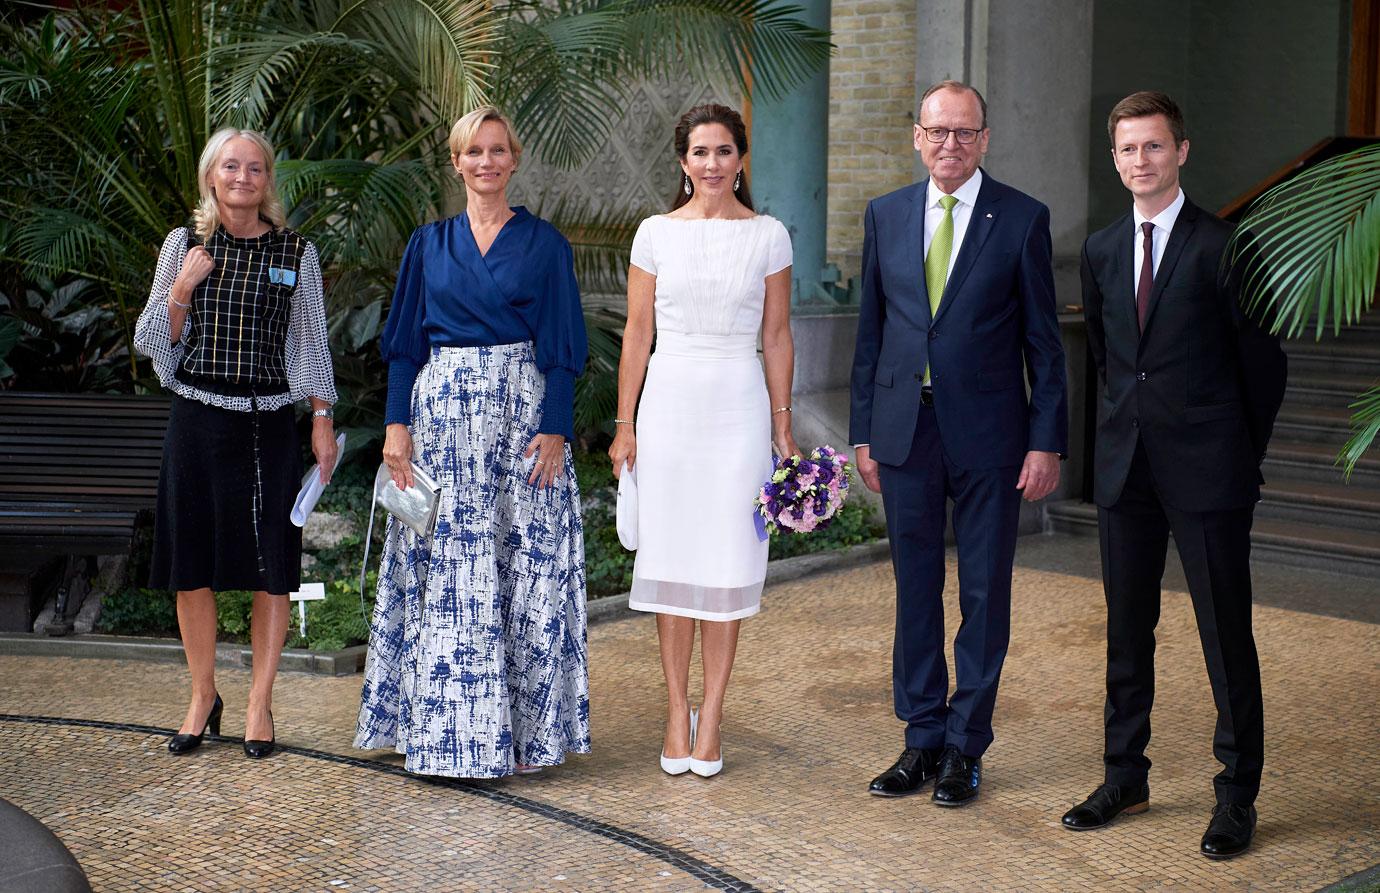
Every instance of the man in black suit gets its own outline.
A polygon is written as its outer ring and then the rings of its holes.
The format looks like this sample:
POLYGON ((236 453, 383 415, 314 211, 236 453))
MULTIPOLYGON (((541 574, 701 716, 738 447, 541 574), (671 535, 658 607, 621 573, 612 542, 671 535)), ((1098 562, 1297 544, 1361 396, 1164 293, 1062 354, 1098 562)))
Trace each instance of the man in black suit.
POLYGON ((1098 368, 1102 409, 1095 450, 1095 491, 1108 622, 1105 783, 1061 820, 1069 830, 1088 830, 1148 808, 1148 760, 1145 755, 1154 685, 1153 657, 1168 534, 1172 533, 1185 569, 1218 714, 1213 753, 1225 767, 1214 779, 1217 803, 1200 849, 1208 858, 1229 858, 1246 850, 1253 835, 1263 760, 1263 723, 1260 672, 1251 626, 1250 531, 1261 478, 1259 469, 1284 392, 1287 364, 1279 343, 1239 307, 1240 264, 1222 263, 1232 226, 1188 201, 1178 183, 1189 150, 1181 110, 1163 93, 1139 92, 1120 101, 1107 122, 1115 166, 1133 197, 1133 211, 1087 239, 1081 262, 1089 344, 1098 368))

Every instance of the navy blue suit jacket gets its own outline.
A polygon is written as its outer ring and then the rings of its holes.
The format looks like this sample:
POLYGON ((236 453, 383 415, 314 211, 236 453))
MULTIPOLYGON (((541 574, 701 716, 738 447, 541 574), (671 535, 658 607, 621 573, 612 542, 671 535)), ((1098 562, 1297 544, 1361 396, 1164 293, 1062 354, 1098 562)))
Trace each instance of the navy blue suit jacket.
POLYGON ((983 173, 983 181, 937 314, 932 320, 924 271, 924 227, 927 180, 870 201, 865 216, 862 299, 851 383, 850 442, 870 444, 870 457, 889 466, 903 463, 911 450, 926 363, 930 367, 935 411, 945 454, 953 465, 969 471, 1020 465, 1029 449, 1067 454, 1067 399, 1064 355, 1056 314, 1048 208, 1043 204, 983 173))

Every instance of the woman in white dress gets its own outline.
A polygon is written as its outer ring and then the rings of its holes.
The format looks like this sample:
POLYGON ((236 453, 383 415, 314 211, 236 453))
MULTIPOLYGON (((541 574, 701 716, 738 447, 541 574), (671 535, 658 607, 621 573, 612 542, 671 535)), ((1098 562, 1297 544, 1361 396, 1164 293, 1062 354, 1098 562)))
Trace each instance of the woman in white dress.
POLYGON ((748 149, 745 125, 736 111, 716 104, 691 108, 677 125, 674 143, 682 171, 672 212, 643 220, 634 240, 628 279, 628 318, 619 370, 617 433, 609 452, 616 475, 631 468, 638 488, 637 554, 629 606, 656 614, 663 669, 668 687, 668 714, 660 765, 669 774, 715 775, 723 768, 719 729, 741 619, 758 612, 769 548, 754 522, 754 498, 772 470, 772 451, 788 456, 798 452, 791 431, 790 399, 794 348, 789 325, 791 243, 780 221, 754 212, 743 165, 748 149), (704 687, 700 709, 691 710, 687 688, 697 620, 700 626, 704 687), (763 358, 756 352, 760 328, 763 358))

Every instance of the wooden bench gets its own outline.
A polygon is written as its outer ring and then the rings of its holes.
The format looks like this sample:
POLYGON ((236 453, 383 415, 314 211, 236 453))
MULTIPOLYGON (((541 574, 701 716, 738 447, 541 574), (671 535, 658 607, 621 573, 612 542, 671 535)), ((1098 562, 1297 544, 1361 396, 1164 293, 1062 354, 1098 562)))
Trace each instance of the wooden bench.
POLYGON ((151 512, 155 505, 163 441, 171 403, 165 398, 112 395, 0 392, 0 631, 27 631, 56 571, 60 570, 58 620, 65 619, 69 589, 91 556, 127 554, 141 513, 151 512))

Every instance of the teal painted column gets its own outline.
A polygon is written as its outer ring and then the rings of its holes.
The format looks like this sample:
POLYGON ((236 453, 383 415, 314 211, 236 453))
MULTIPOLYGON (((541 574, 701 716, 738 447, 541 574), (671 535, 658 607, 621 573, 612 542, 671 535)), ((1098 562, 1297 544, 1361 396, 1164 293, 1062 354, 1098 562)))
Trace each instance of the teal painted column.
MULTIPOLYGON (((822 302, 833 303, 820 286, 826 255, 826 229, 829 77, 827 64, 785 96, 771 100, 755 90, 752 99, 751 156, 752 192, 758 211, 779 218, 788 229, 794 245, 792 305, 805 306, 822 302)), ((800 17, 807 25, 826 30, 830 29, 830 0, 777 0, 776 6, 800 6, 800 17)))

